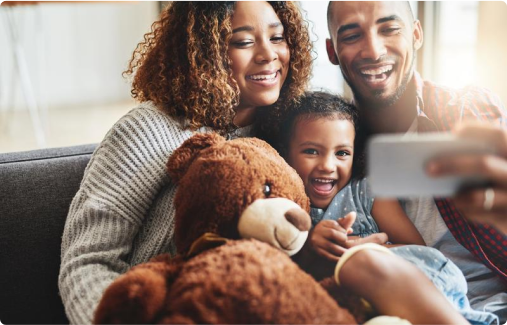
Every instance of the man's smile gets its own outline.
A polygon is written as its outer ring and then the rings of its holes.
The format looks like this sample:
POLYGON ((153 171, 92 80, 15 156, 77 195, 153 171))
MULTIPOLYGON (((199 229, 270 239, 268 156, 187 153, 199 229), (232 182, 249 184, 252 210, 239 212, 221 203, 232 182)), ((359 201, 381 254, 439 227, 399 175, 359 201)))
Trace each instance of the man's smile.
POLYGON ((386 87, 394 68, 394 64, 382 64, 384 65, 370 66, 366 66, 359 69, 359 74, 361 78, 367 87, 374 89, 381 89, 386 87))

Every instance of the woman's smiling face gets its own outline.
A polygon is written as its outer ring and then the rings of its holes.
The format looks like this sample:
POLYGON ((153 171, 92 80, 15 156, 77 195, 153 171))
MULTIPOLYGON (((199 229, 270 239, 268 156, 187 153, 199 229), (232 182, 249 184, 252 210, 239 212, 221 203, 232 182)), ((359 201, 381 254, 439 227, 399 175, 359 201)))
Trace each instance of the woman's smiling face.
POLYGON ((290 58, 290 51, 284 35, 284 28, 276 13, 268 2, 244 1, 236 3, 234 13, 232 17, 232 27, 233 33, 229 46, 228 55, 232 62, 233 77, 237 83, 240 91, 240 101, 234 123, 239 126, 251 124, 255 107, 271 105, 278 100, 282 86, 287 76, 290 58))

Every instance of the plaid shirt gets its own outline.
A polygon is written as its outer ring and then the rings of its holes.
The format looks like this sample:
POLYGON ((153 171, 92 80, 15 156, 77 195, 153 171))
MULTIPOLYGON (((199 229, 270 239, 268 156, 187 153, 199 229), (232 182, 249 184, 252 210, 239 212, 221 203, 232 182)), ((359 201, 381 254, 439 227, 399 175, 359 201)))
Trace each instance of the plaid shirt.
MULTIPOLYGON (((413 80, 416 86, 417 97, 418 127, 418 132, 441 131, 450 131, 454 125, 462 119, 473 119, 485 121, 496 121, 505 128, 507 124, 507 112, 497 96, 485 89, 470 86, 459 90, 443 87, 423 80, 416 71, 413 80)), ((449 199, 435 198, 435 202, 444 221, 456 240, 503 279, 507 283, 507 236, 492 227, 485 224, 478 224, 469 222, 462 216, 449 199)))

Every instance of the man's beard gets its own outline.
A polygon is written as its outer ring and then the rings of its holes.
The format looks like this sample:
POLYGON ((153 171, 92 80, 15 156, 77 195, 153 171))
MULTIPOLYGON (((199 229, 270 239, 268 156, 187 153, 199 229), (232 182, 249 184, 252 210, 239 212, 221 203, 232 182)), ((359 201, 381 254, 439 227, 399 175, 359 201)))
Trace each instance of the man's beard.
POLYGON ((359 91, 346 77, 343 73, 343 70, 341 70, 345 80, 350 87, 354 95, 354 98, 357 104, 362 107, 366 107, 378 109, 383 109, 391 106, 397 102, 405 92, 411 77, 416 56, 416 53, 414 49, 414 53, 410 67, 410 68, 404 76, 401 83, 394 93, 386 98, 382 97, 384 90, 374 90, 370 96, 363 96, 359 91))

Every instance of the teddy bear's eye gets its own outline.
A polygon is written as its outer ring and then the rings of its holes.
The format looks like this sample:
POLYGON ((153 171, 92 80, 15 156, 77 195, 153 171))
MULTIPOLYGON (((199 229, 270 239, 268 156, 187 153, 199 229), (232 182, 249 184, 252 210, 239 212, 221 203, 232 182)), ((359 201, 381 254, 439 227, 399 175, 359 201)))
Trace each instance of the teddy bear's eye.
POLYGON ((269 197, 271 194, 271 185, 269 184, 265 184, 263 190, 264 195, 267 197, 269 197))

